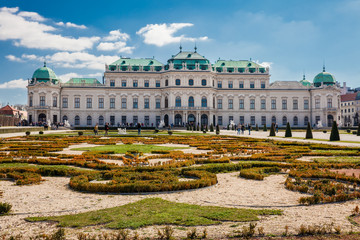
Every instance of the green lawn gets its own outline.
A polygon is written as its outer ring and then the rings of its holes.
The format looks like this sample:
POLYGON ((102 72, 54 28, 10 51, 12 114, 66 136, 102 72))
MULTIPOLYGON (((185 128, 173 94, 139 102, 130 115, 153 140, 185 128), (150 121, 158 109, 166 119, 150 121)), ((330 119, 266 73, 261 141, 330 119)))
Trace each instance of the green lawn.
POLYGON ((130 151, 137 151, 145 153, 150 153, 151 151, 162 150, 169 151, 167 150, 181 149, 185 149, 190 147, 170 147, 164 146, 148 145, 128 144, 123 144, 121 145, 109 145, 93 147, 75 148, 72 150, 86 151, 97 152, 112 151, 116 154, 123 154, 130 151))
POLYGON ((342 162, 351 163, 359 163, 360 161, 360 157, 356 156, 349 156, 351 157, 345 156, 341 156, 337 157, 330 157, 314 158, 315 163, 316 162, 323 163, 321 162, 332 163, 344 163, 342 162))
POLYGON ((31 217, 26 219, 29 221, 57 221, 61 227, 82 227, 101 224, 108 228, 113 228, 117 229, 130 228, 134 229, 147 226, 169 224, 176 225, 189 226, 210 225, 219 224, 223 221, 237 221, 242 222, 259 220, 258 215, 282 215, 282 210, 264 210, 242 209, 206 206, 202 206, 180 203, 176 203, 164 200, 160 198, 147 198, 147 199, 117 207, 77 214, 71 215, 48 217, 31 217))

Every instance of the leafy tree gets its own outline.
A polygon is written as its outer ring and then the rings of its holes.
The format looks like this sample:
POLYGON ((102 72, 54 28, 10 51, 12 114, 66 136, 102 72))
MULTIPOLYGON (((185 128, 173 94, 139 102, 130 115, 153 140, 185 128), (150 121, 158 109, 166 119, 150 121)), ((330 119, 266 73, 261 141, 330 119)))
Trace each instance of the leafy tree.
POLYGON ((268 136, 276 136, 275 129, 275 123, 272 123, 270 131, 270 135, 268 136))
POLYGON ((336 121, 333 121, 332 128, 330 136, 330 141, 340 141, 340 137, 336 121))
POLYGON ((312 129, 309 121, 308 123, 306 133, 306 137, 304 138, 309 139, 313 139, 312 129))
POLYGON ((292 137, 292 134, 290 124, 288 121, 287 123, 285 135, 285 137, 292 137))

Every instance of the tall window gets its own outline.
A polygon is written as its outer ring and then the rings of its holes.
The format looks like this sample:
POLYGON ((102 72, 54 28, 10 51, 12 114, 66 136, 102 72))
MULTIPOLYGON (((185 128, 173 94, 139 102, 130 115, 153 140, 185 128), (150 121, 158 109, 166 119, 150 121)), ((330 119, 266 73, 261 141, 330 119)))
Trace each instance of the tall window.
POLYGON ((133 116, 133 123, 135 126, 138 122, 138 116, 133 116))
POLYGON ((328 98, 327 101, 327 106, 328 108, 332 108, 332 98, 328 98))
POLYGON ((287 101, 288 100, 284 99, 282 101, 282 109, 285 110, 287 109, 287 101))
POLYGON ((161 100, 162 99, 158 98, 156 100, 156 109, 160 109, 161 107, 161 100))
POLYGON ((194 84, 194 80, 193 79, 189 79, 189 86, 193 86, 194 84))
POLYGON ((57 107, 57 96, 53 96, 53 107, 57 107))
POLYGON ((265 87, 265 82, 261 82, 261 88, 264 89, 265 87))
POLYGON ((255 83, 254 82, 250 82, 250 88, 255 88, 255 83))
POLYGON ((121 85, 122 87, 126 87, 127 83, 126 85, 127 81, 126 80, 122 80, 121 85))
POLYGON ((122 125, 125 125, 127 122, 127 117, 128 116, 125 115, 121 116, 121 121, 122 125))
POLYGON ((93 117, 89 116, 87 118, 87 123, 88 127, 90 125, 92 125, 92 118, 93 117))
POLYGON ((115 98, 110 98, 110 109, 115 109, 115 98))
POLYGON ((295 116, 293 118, 293 125, 296 126, 298 125, 298 118, 299 117, 295 116))
POLYGON ((149 116, 145 116, 144 118, 144 122, 145 126, 149 126, 150 125, 149 116))
POLYGON ((180 86, 181 82, 180 79, 176 79, 175 81, 175 85, 180 86))
POLYGON ((150 102, 149 98, 145 98, 144 101, 144 107, 145 109, 149 109, 150 102))
POLYGON ((239 88, 242 88, 240 89, 244 88, 244 83, 245 82, 241 81, 239 83, 239 88))
POLYGON ((175 106, 177 107, 181 107, 181 97, 177 96, 179 97, 176 97, 175 102, 175 106))
MULTIPOLYGON (((217 107, 218 109, 222 109, 222 99, 217 99, 217 107)), ((222 125, 222 124, 221 123, 221 125, 222 125)))
POLYGON ((40 106, 45 106, 45 96, 40 96, 40 106))
POLYGON ((293 109, 296 110, 298 109, 298 100, 297 99, 293 99, 293 109))
POLYGON ((315 121, 317 125, 321 120, 320 116, 315 116, 315 121))
POLYGON ((63 117, 63 122, 62 120, 63 123, 68 120, 68 118, 65 114, 63 117))
POLYGON ((80 98, 75 98, 74 103, 74 108, 80 108, 80 98))
POLYGON ((305 126, 308 125, 309 120, 308 116, 305 116, 304 119, 304 124, 305 126))
POLYGON ((228 88, 233 88, 233 81, 229 81, 228 84, 228 88))
POLYGON ((266 125, 266 116, 261 116, 261 125, 266 125))
POLYGON ((239 99, 239 109, 244 109, 244 99, 239 99))
POLYGON ((127 99, 126 98, 122 98, 121 101, 121 107, 122 109, 126 109, 127 107, 127 99))
POLYGON ((188 106, 190 107, 194 107, 194 99, 191 95, 189 98, 188 106))
POLYGON ((165 108, 168 108, 168 99, 169 98, 165 97, 165 108))
POLYGON ((255 99, 250 99, 250 109, 254 110, 255 108, 255 99))
POLYGON ((201 104, 202 107, 207 107, 207 99, 204 95, 204 97, 202 97, 201 104))
POLYGON ((266 109, 266 99, 261 99, 261 109, 264 110, 266 109))
POLYGON ((244 122, 244 116, 240 116, 240 124, 244 124, 245 120, 244 122))
POLYGON ((274 116, 272 116, 271 122, 274 123, 276 123, 276 117, 274 116))
POLYGON ((138 98, 133 98, 133 109, 137 109, 138 107, 138 98))
POLYGON ((222 81, 218 81, 218 88, 222 88, 222 81))
POLYGON ((138 80, 133 80, 133 87, 138 87, 138 80))
POLYGON ((287 117, 285 116, 283 116, 282 123, 282 125, 287 125, 287 117))
POLYGON ((66 97, 65 96, 62 100, 62 107, 64 108, 68 108, 68 98, 66 97))
POLYGON ((223 125, 223 121, 222 116, 218 116, 218 125, 223 125))
POLYGON ((320 98, 316 98, 315 101, 315 108, 318 109, 320 108, 320 98))
POLYGON ((276 99, 271 99, 271 109, 274 109, 272 110, 276 109, 276 99))
POLYGON ((115 87, 115 80, 110 80, 110 87, 115 87))
POLYGON ((104 98, 99 98, 98 101, 98 107, 99 109, 103 109, 104 107, 104 98))
POLYGON ((165 82, 165 86, 168 86, 168 79, 166 79, 165 82))
POLYGON ((86 104, 87 108, 92 108, 92 98, 87 98, 87 106, 86 104))
POLYGON ((110 125, 113 125, 111 126, 115 125, 115 116, 110 116, 110 125))
POLYGON ((29 106, 32 107, 33 105, 33 98, 31 95, 29 98, 29 106))
POLYGON ((80 117, 79 116, 75 116, 75 125, 80 125, 80 117))
POLYGON ((156 86, 157 88, 160 87, 160 80, 156 80, 156 86))
POLYGON ((156 126, 158 126, 160 124, 161 118, 160 116, 156 116, 156 126))
POLYGON ((201 86, 206 86, 207 84, 207 80, 206 79, 202 79, 201 84, 203 85, 201 86))
POLYGON ((308 99, 304 99, 304 109, 307 110, 309 109, 309 100, 308 99))
POLYGON ((99 125, 104 125, 104 117, 103 116, 99 116, 98 122, 99 120, 99 125))
POLYGON ((144 87, 149 87, 149 80, 145 80, 144 83, 144 87))
POLYGON ((228 109, 233 109, 233 99, 228 99, 228 109))
POLYGON ((251 116, 250 119, 250 123, 251 125, 255 125, 256 120, 255 122, 255 116, 251 116))

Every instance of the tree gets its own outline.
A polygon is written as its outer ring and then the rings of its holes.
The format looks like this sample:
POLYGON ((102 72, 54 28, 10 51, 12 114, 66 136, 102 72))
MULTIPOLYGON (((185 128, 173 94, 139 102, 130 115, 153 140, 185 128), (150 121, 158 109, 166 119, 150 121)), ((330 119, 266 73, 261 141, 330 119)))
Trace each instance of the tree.
POLYGON ((230 124, 227 125, 227 130, 230 130, 230 124))
POLYGON ((292 137, 292 134, 290 124, 288 121, 287 123, 285 135, 285 137, 292 137))
POLYGON ((306 137, 304 138, 309 139, 313 139, 313 136, 311 126, 309 121, 308 123, 306 133, 306 137))
POLYGON ((214 127, 212 123, 211 122, 210 128, 210 132, 214 132, 214 127))
POLYGON ((336 121, 333 121, 332 128, 330 136, 330 141, 340 141, 340 137, 336 121))
POLYGON ((201 131, 204 131, 204 125, 201 125, 201 131))
POLYGON ((208 129, 208 125, 205 125, 205 130, 207 133, 208 129))
POLYGON ((258 123, 257 125, 256 123, 255 130, 255 131, 259 131, 258 123))
POLYGON ((216 134, 219 135, 220 133, 220 129, 219 125, 216 125, 216 134))
POLYGON ((267 128, 266 124, 264 124, 263 129, 264 132, 267 132, 267 128))
POLYGON ((357 132, 357 136, 360 136, 360 124, 359 122, 357 132))
POLYGON ((270 135, 268 136, 276 136, 275 129, 275 123, 272 123, 270 131, 270 135))
POLYGON ((199 126, 199 122, 198 121, 197 128, 196 130, 199 131, 200 130, 199 126))

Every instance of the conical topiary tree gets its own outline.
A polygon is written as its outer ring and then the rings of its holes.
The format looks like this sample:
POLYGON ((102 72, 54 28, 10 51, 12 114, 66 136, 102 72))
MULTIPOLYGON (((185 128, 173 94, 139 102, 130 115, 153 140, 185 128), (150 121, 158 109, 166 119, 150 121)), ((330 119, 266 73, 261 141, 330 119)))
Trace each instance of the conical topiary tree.
POLYGON ((230 130, 230 124, 227 125, 227 130, 230 130))
POLYGON ((340 141, 340 137, 336 121, 333 121, 332 128, 330 136, 330 141, 340 141))
POLYGON ((266 124, 264 124, 263 129, 264 132, 267 132, 267 128, 266 124))
POLYGON ((216 134, 219 135, 220 133, 220 129, 219 125, 216 125, 216 134))
POLYGON ((311 126, 309 121, 308 123, 306 133, 306 137, 304 138, 308 139, 312 139, 313 137, 311 126))
POLYGON ((276 136, 275 129, 275 123, 272 123, 270 131, 270 135, 268 136, 276 136))
POLYGON ((201 125, 201 131, 204 131, 204 127, 205 126, 201 125))
POLYGON ((214 127, 212 123, 211 122, 210 128, 210 132, 214 132, 214 127))
POLYGON ((197 128, 196 130, 199 131, 200 130, 199 123, 198 121, 197 128))
POLYGON ((360 124, 359 122, 357 132, 357 136, 360 136, 360 124))
POLYGON ((288 121, 287 123, 285 135, 285 137, 292 137, 292 134, 290 124, 288 121))
POLYGON ((207 133, 208 129, 208 125, 205 125, 205 130, 207 133))
POLYGON ((255 129, 255 131, 259 131, 259 127, 258 124, 256 124, 255 129))

